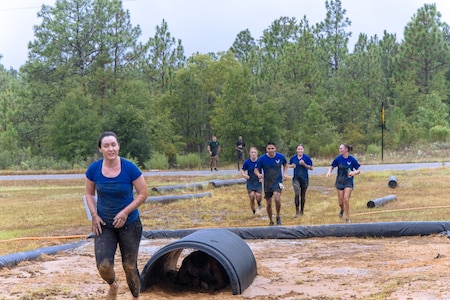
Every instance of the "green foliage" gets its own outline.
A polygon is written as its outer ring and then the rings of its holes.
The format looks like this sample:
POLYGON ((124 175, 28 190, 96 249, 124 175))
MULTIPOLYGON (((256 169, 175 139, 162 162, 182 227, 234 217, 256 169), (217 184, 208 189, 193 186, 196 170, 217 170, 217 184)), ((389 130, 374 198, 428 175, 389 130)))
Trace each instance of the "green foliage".
POLYGON ((323 157, 329 158, 333 158, 339 154, 339 151, 338 151, 340 144, 337 142, 332 142, 334 143, 326 144, 318 149, 318 156, 323 157))
POLYGON ((343 142, 353 146, 355 151, 356 150, 360 150, 366 148, 359 145, 364 145, 364 136, 362 132, 360 131, 361 129, 360 127, 353 123, 347 123, 342 136, 343 142))
POLYGON ((430 141, 433 142, 446 142, 450 134, 450 128, 438 125, 433 127, 432 127, 429 132, 430 136, 430 141))
POLYGON ((60 158, 74 163, 92 154, 95 148, 94 144, 100 132, 100 126, 95 112, 92 108, 92 100, 84 95, 82 89, 74 89, 67 94, 65 98, 58 103, 54 110, 53 114, 48 116, 46 124, 44 128, 46 137, 43 141, 47 146, 47 150, 50 155, 57 153, 60 158))
POLYGON ((168 169, 169 167, 169 163, 167 158, 165 154, 159 153, 153 153, 152 157, 148 160, 144 162, 144 165, 145 169, 149 170, 158 169, 168 169))
POLYGON ((23 150, 13 152, 6 150, 2 150, 0 153, 0 169, 11 170, 19 170, 23 171, 30 170, 62 170, 83 168, 87 165, 80 160, 75 165, 73 162, 62 159, 55 159, 54 157, 42 156, 33 155, 29 149, 21 149, 23 150), (84 163, 81 166, 80 163, 84 163))
MULTIPOLYGON (((299 137, 301 142, 308 146, 310 155, 314 156, 318 156, 324 150, 321 150, 324 145, 332 144, 335 139, 332 129, 331 123, 323 113, 321 107, 316 101, 312 101, 304 113, 305 119, 300 128, 302 133, 299 137)), ((333 152, 337 151, 334 148, 333 152)))
POLYGON ((437 94, 433 93, 425 96, 419 108, 416 118, 418 127, 427 132, 432 128, 436 126, 447 127, 448 125, 448 115, 449 109, 448 105, 443 102, 437 94))
POLYGON ((1 152, 0 150, 0 169, 9 169, 18 165, 20 162, 15 159, 15 157, 11 151, 6 150, 2 150, 1 152))
POLYGON ((367 155, 381 155, 381 147, 380 147, 377 145, 373 144, 369 144, 367 147, 366 152, 367 155))
POLYGON ((350 21, 340 0, 325 1, 326 16, 323 21, 310 25, 306 16, 298 22, 294 17, 281 17, 273 21, 259 38, 253 38, 248 30, 241 31, 229 51, 206 54, 196 54, 186 59, 181 41, 171 35, 168 23, 164 20, 157 26, 155 35, 147 41, 139 43, 140 27, 131 25, 129 12, 123 9, 121 1, 61 0, 53 6, 44 5, 39 13, 42 23, 35 26, 34 40, 30 42, 28 60, 18 73, 7 70, 0 64, 0 142, 2 146, 2 168, 41 168, 54 158, 56 168, 69 164, 74 168, 96 155, 96 139, 103 130, 113 130, 118 134, 121 151, 141 165, 146 164, 159 153, 164 155, 170 168, 180 165, 178 154, 187 155, 191 153, 206 161, 205 147, 212 134, 216 134, 222 145, 223 161, 234 161, 236 139, 241 134, 249 147, 256 146, 262 153, 268 140, 277 143, 279 152, 292 153, 298 143, 304 144, 311 156, 335 156, 340 142, 352 143, 358 151, 373 151, 370 145, 380 145, 380 101, 385 103, 385 144, 387 148, 399 149, 418 142, 448 140, 450 79, 447 68, 450 64, 449 31, 434 4, 424 4, 405 26, 405 38, 399 43, 394 35, 384 32, 382 39, 362 33, 350 54, 348 45, 350 21), (33 159, 34 155, 42 160, 42 165, 33 159))
POLYGON ((201 158, 198 154, 192 153, 184 155, 177 155, 176 159, 177 163, 177 167, 183 169, 197 169, 201 168, 201 158))

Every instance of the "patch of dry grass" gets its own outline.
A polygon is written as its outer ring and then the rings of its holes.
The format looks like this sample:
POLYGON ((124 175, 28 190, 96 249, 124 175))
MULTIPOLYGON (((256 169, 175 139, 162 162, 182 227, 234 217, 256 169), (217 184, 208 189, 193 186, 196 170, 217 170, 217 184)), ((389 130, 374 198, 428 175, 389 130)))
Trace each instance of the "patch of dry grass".
MULTIPOLYGON (((388 180, 392 172, 385 172, 363 173, 357 177, 353 194, 351 198, 351 215, 353 223, 372 222, 411 221, 426 221, 447 220, 450 206, 445 196, 450 190, 449 176, 450 170, 443 168, 406 172, 396 172, 398 187, 393 189, 388 186, 388 180), (391 194, 395 194, 397 199, 379 208, 367 209, 367 202, 376 198, 384 197, 391 194)), ((250 210, 244 185, 210 189, 212 197, 208 198, 189 200, 182 200, 170 203, 147 203, 140 207, 145 228, 154 229, 175 229, 182 228, 252 226, 265 226, 269 224, 265 211, 259 216, 253 216, 250 210)), ((322 176, 311 176, 304 217, 294 218, 295 207, 293 201, 294 195, 290 179, 285 184, 286 188, 282 194, 282 209, 281 214, 284 226, 331 224, 342 222, 337 216, 339 211, 336 192, 334 186, 334 178, 326 178, 322 176)))
MULTIPOLYGON (((84 179, 79 179, 63 180, 0 181, 0 216, 1 220, 0 241, 0 255, 70 242, 74 238, 81 239, 90 234, 90 223, 87 219, 82 197, 84 190, 84 179), (19 238, 31 239, 13 240, 19 238)), ((446 221, 450 212, 450 204, 447 199, 450 189, 450 169, 443 167, 414 171, 360 173, 356 179, 354 191, 351 198, 351 218, 353 223, 405 221, 446 221), (366 202, 395 193, 397 199, 379 208, 368 209, 366 202), (391 175, 396 175, 399 186, 395 189, 388 187, 388 180, 391 175)), ((236 185, 216 188, 208 186, 199 191, 177 191, 169 194, 181 194, 211 191, 212 197, 180 200, 169 203, 145 203, 140 208, 144 230, 219 227, 237 227, 268 226, 268 219, 265 210, 259 215, 254 216, 250 210, 245 185, 236 185)), ((336 191, 334 187, 334 177, 311 176, 304 216, 294 219, 293 189, 290 179, 285 182, 286 189, 282 192, 282 206, 281 215, 284 226, 331 224, 343 222, 338 217, 338 208, 336 191)), ((146 177, 149 188, 165 185, 202 182, 212 179, 203 177, 146 177)))

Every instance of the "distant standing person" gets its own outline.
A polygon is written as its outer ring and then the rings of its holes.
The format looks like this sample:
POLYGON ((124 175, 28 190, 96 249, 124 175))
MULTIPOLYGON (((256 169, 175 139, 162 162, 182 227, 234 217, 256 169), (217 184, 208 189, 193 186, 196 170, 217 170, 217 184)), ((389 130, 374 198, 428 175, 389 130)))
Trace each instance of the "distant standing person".
POLYGON ((239 135, 238 140, 236 143, 236 147, 237 163, 238 170, 240 170, 240 162, 243 161, 244 161, 244 156, 246 143, 243 140, 242 136, 240 136, 239 135))
POLYGON ((256 203, 258 211, 262 208, 261 204, 262 198, 262 183, 257 176, 254 171, 257 166, 258 150, 254 147, 250 147, 250 157, 244 161, 241 171, 242 176, 247 180, 246 187, 248 194, 251 211, 255 214, 256 210, 256 203))
POLYGON ((350 207, 349 202, 352 191, 354 187, 354 176, 360 173, 360 165, 356 159, 348 153, 354 149, 351 145, 345 144, 341 144, 339 148, 339 155, 334 159, 326 175, 326 178, 330 176, 334 168, 338 167, 337 175, 335 185, 337 189, 338 199, 340 208, 339 217, 342 218, 344 214, 348 224, 350 221, 350 207))
POLYGON ((96 265, 102 279, 109 284, 109 290, 106 299, 112 300, 116 298, 119 286, 116 280, 116 274, 114 270, 114 259, 117 247, 119 245, 123 267, 128 285, 134 300, 138 299, 141 287, 137 261, 140 242, 142 234, 142 226, 139 214, 138 207, 147 199, 148 191, 143 174, 134 163, 119 156, 120 145, 114 132, 103 132, 98 141, 98 149, 104 157, 92 163, 86 171, 85 192, 87 202, 92 218, 92 231, 94 235, 94 242, 96 265))
POLYGON ((299 144, 296 149, 296 154, 291 157, 289 163, 289 167, 294 168, 294 172, 292 181, 293 185, 294 193, 294 202, 296 210, 295 217, 298 217, 299 215, 303 215, 306 198, 306 193, 309 183, 309 176, 308 171, 313 169, 313 163, 311 159, 308 155, 304 154, 304 148, 302 144, 299 144))
POLYGON ((281 207, 281 192, 284 187, 283 182, 287 177, 287 161, 285 155, 277 152, 275 143, 269 141, 266 146, 266 153, 258 158, 257 162, 257 166, 255 169, 255 173, 259 179, 264 179, 264 194, 267 204, 267 211, 270 222, 270 226, 274 225, 273 219, 272 198, 275 202, 276 214, 276 221, 277 225, 281 225, 281 219, 280 215, 281 207))
POLYGON ((218 168, 218 159, 220 152, 220 144, 215 135, 213 135, 211 140, 208 144, 208 148, 207 146, 210 156, 210 166, 212 172, 213 168, 215 171, 218 171, 217 166, 218 168))

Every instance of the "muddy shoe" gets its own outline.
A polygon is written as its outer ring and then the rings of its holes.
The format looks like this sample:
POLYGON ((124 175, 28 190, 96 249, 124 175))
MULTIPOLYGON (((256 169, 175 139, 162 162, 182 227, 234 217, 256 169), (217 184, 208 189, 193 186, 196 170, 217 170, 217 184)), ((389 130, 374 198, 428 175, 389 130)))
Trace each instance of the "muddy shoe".
POLYGON ((270 221, 269 226, 274 226, 274 222, 272 221, 270 221))
POLYGON ((342 208, 339 214, 339 218, 342 218, 344 213, 343 209, 342 208))
POLYGON ((276 220, 277 225, 282 225, 281 220, 282 219, 278 216, 277 215, 276 220))

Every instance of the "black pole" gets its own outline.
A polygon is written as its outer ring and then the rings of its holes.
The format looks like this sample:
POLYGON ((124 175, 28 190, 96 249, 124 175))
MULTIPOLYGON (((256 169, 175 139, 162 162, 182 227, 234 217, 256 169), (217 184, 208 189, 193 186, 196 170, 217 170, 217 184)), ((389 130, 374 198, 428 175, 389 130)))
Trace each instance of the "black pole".
POLYGON ((384 110, 384 100, 382 100, 381 113, 381 120, 382 136, 381 145, 382 151, 381 156, 383 162, 384 156, 384 129, 385 125, 384 110))

